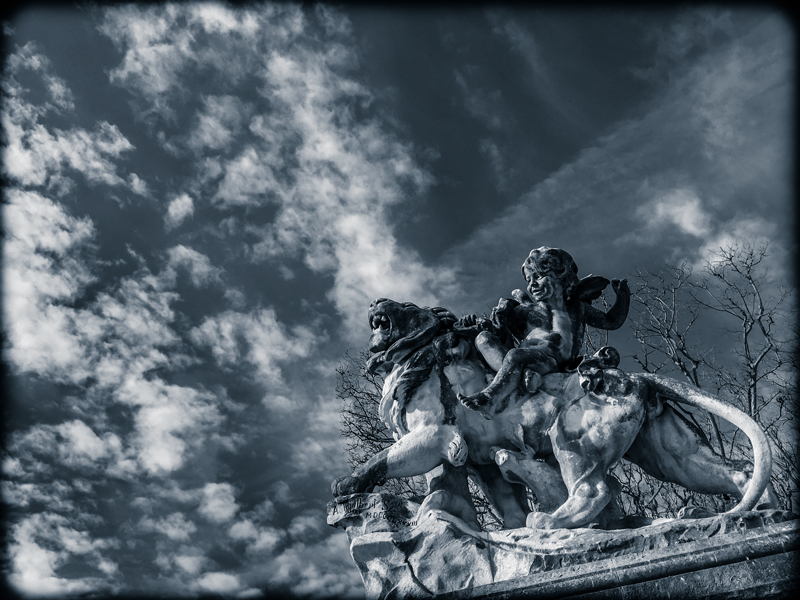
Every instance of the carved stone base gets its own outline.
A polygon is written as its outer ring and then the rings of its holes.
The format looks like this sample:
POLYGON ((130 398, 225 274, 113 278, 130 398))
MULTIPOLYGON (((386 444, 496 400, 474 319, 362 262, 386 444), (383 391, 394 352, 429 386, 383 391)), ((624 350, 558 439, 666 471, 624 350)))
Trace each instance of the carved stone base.
POLYGON ((352 555, 361 572, 368 600, 389 598, 422 597, 443 594, 451 598, 634 598, 779 597, 797 584, 795 567, 800 543, 800 522, 795 515, 781 511, 758 511, 696 519, 668 520, 636 529, 608 531, 592 529, 554 530, 522 529, 477 533, 461 520, 437 509, 417 516, 418 503, 383 493, 379 494, 356 494, 335 499, 328 506, 328 524, 347 531, 352 555))

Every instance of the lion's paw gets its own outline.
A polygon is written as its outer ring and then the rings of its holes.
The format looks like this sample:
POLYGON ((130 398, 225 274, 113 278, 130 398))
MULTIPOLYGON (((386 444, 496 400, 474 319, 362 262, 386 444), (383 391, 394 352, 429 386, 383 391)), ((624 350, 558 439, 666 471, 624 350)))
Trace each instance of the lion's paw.
POLYGON ((447 454, 448 461, 456 467, 461 466, 466 462, 468 454, 468 449, 465 441, 461 435, 456 432, 448 447, 448 456, 447 454))
POLYGON ((457 395, 459 400, 467 407, 473 410, 479 410, 489 404, 492 398, 485 392, 480 392, 475 394, 467 396, 460 394, 457 395))
POLYGON ((346 475, 339 478, 334 481, 331 486, 332 494, 337 497, 361 492, 358 478, 349 475, 346 475))
POLYGON ((526 527, 533 529, 552 529, 556 528, 555 520, 550 514, 542 512, 530 512, 526 518, 526 527))
POLYGON ((479 392, 479 393, 468 396, 457 394, 459 401, 465 406, 471 410, 481 413, 485 419, 490 420, 494 417, 491 408, 491 396, 484 392, 479 392))

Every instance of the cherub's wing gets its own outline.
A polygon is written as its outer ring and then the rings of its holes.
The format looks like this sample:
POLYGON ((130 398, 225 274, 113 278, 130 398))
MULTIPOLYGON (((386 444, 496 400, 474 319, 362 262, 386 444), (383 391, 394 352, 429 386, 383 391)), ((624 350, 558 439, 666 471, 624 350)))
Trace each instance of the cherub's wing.
POLYGON ((576 286, 575 295, 580 300, 588 303, 600 297, 603 290, 609 285, 610 281, 604 277, 589 275, 580 280, 576 286))

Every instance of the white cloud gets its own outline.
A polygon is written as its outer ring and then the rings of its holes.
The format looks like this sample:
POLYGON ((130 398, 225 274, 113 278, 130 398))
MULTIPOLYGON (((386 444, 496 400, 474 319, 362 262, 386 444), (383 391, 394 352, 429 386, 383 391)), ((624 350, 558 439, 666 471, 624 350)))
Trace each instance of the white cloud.
POLYGON ((528 66, 527 76, 533 91, 552 110, 558 113, 562 118, 562 125, 573 125, 575 107, 568 94, 563 93, 556 85, 551 74, 551 68, 543 58, 541 52, 541 48, 534 35, 512 19, 502 17, 501 13, 487 12, 488 16, 493 25, 493 32, 507 40, 509 45, 525 62, 528 66))
POLYGON ((694 190, 686 188, 679 188, 660 194, 651 202, 640 207, 637 211, 637 215, 645 222, 648 229, 658 230, 666 226, 675 226, 683 233, 698 237, 706 236, 710 231, 711 216, 704 208, 703 203, 694 190))
POLYGON ((134 442, 138 450, 137 459, 144 469, 152 474, 163 475, 181 468, 191 452, 207 445, 206 435, 220 425, 223 418, 215 404, 216 398, 211 394, 191 388, 167 384, 160 380, 149 380, 129 377, 115 393, 120 402, 138 407, 134 419, 136 433, 134 442))
MULTIPOLYGON (((59 380, 80 382, 93 375, 100 391, 81 400, 82 405, 90 407, 94 397, 101 400, 101 411, 110 400, 133 406, 133 431, 125 441, 108 432, 101 437, 79 419, 60 425, 58 431, 65 442, 59 445, 61 464, 84 468, 104 467, 109 475, 128 477, 138 470, 136 462, 150 474, 165 474, 180 468, 195 449, 208 446, 207 436, 222 422, 215 395, 188 387, 171 385, 150 374, 153 369, 189 364, 193 361, 177 350, 167 355, 161 349, 176 346, 181 339, 171 325, 175 315, 170 305, 178 296, 169 289, 174 284, 176 269, 185 268, 196 286, 218 281, 220 270, 212 267, 207 257, 183 245, 170 249, 164 270, 156 277, 144 268, 119 282, 115 291, 99 292, 95 301, 79 311, 66 304, 77 299, 93 277, 79 255, 94 233, 90 221, 71 218, 62 207, 36 193, 10 191, 10 203, 6 208, 7 222, 13 229, 6 242, 5 282, 7 323, 13 323, 9 338, 9 355, 19 371, 32 371, 59 380), (134 448, 137 452, 134 461, 128 453, 134 448)), ((224 436, 215 435, 223 445, 224 436)))
POLYGON ((70 111, 74 109, 74 99, 71 91, 62 79, 51 73, 52 66, 48 58, 38 52, 38 45, 32 41, 21 48, 17 48, 7 59, 6 65, 7 69, 7 76, 11 75, 8 84, 13 95, 19 95, 23 88, 19 84, 13 77, 24 70, 29 70, 37 73, 43 78, 48 95, 45 101, 40 104, 39 110, 57 110, 70 111))
POLYGON ((340 418, 339 411, 341 404, 333 398, 319 397, 314 405, 314 410, 309 413, 303 431, 303 436, 292 444, 292 460, 297 472, 302 473, 316 473, 325 474, 340 471, 343 467, 343 457, 347 455, 345 440, 340 435, 340 418))
POLYGON ((119 437, 111 432, 106 432, 102 438, 83 422, 77 419, 57 425, 54 430, 61 436, 62 440, 57 447, 61 462, 66 465, 86 469, 94 469, 103 468, 117 476, 134 472, 134 466, 130 458, 123 455, 123 444, 119 437))
POLYGON ((273 309, 259 309, 250 313, 226 311, 214 317, 208 317, 201 324, 190 332, 190 337, 195 344, 202 347, 208 347, 219 365, 231 367, 243 359, 255 368, 259 378, 271 387, 281 387, 283 383, 280 366, 281 362, 308 356, 319 339, 319 334, 304 325, 288 329, 278 321, 273 309))
MULTIPOLYGON (((709 262, 713 263, 718 260, 717 254, 721 248, 741 247, 745 245, 756 247, 767 245, 774 241, 775 223, 756 215, 748 214, 746 215, 739 215, 733 220, 720 226, 715 234, 707 240, 699 250, 695 267, 699 267, 709 262)), ((778 252, 780 256, 770 256, 766 258, 766 262, 770 267, 770 276, 780 279, 787 274, 787 258, 784 254, 783 249, 773 242, 773 253, 778 252)))
POLYGON ((135 193, 141 196, 149 196, 150 192, 148 187, 145 181, 141 179, 137 174, 131 173, 128 178, 128 184, 131 190, 135 193))
POLYGON ((103 558, 102 552, 114 544, 108 540, 102 539, 92 540, 86 532, 70 528, 66 517, 45 512, 26 517, 12 527, 9 554, 11 569, 9 581, 17 590, 27 595, 50 596, 72 594, 113 587, 105 576, 112 571, 111 564, 103 558), (97 569, 98 575, 93 577, 62 578, 56 572, 69 560, 76 557, 97 569))
POLYGON ((258 508, 250 513, 248 513, 253 520, 249 518, 237 522, 229 528, 228 534, 231 538, 238 541, 243 541, 247 542, 246 551, 248 555, 258 555, 262 556, 270 554, 286 539, 286 532, 280 529, 274 527, 257 524, 257 521, 263 520, 263 517, 260 518, 258 508))
POLYGON ((231 526, 229 533, 230 537, 234 539, 251 539, 257 537, 258 533, 256 526, 252 521, 248 520, 240 521, 231 526))
POLYGON ((174 272, 178 269, 186 269, 194 286, 203 287, 213 283, 219 283, 222 269, 212 265, 208 257, 195 250, 182 245, 177 245, 167 250, 168 261, 165 269, 161 276, 173 283, 174 272))
MULTIPOLYGON (((50 72, 51 66, 47 58, 37 53, 36 44, 30 43, 17 51, 8 62, 9 68, 2 83, 7 95, 1 116, 7 142, 3 151, 3 169, 12 179, 24 185, 48 185, 57 190, 65 191, 71 187, 65 167, 81 173, 89 182, 116 186, 127 185, 118 174, 114 160, 134 148, 116 126, 102 120, 93 131, 74 129, 64 131, 54 128, 50 130, 38 121, 48 113, 73 110, 71 93, 64 82, 50 72), (20 76, 24 70, 33 70, 43 81, 48 92, 48 98, 34 107, 27 99, 28 90, 17 83, 15 77, 20 76)), ((130 182, 135 187, 136 179, 130 182)))
POLYGON ((202 570, 203 566, 207 563, 207 559, 203 556, 193 555, 178 555, 174 557, 174 562, 185 572, 190 575, 197 575, 202 570))
POLYGON ((285 534, 280 530, 270 527, 260 529, 253 542, 247 546, 247 554, 268 554, 272 552, 284 538, 285 534))
MULTIPOLYGON (((267 524, 276 512, 270 500, 240 516, 234 487, 217 481, 216 448, 235 450, 241 437, 225 432, 226 416, 239 410, 220 384, 204 388, 181 371, 204 360, 184 345, 188 339, 209 348, 217 364, 231 370, 246 362, 278 398, 291 395, 282 373, 290 362, 309 357, 327 335, 308 326, 288 327, 268 308, 246 310, 244 294, 228 294, 238 309, 209 317, 188 334, 190 317, 181 314, 175 278, 184 272, 196 287, 221 282, 222 272, 194 243, 169 247, 158 257, 160 268, 147 264, 154 257, 132 254, 134 271, 111 280, 96 279, 121 266, 95 257, 95 226, 53 200, 71 189, 66 178, 79 172, 89 183, 123 186, 142 196, 152 197, 157 180, 120 170, 117 161, 133 148, 118 126, 103 121, 88 129, 47 129, 41 111, 73 110, 69 89, 50 78, 50 108, 10 102, 14 139, 9 174, 19 185, 50 186, 38 191, 9 190, 4 271, 4 318, 9 327, 9 351, 14 371, 69 385, 58 407, 67 415, 49 425, 36 424, 13 437, 2 496, 16 507, 61 512, 48 539, 28 520, 18 520, 13 557, 15 583, 30 593, 99 592, 128 577, 125 566, 128 554, 154 561, 166 570, 156 585, 221 593, 252 595, 263 582, 263 562, 291 539, 285 531, 267 524), (251 581, 222 570, 205 552, 221 539, 220 547, 233 543, 262 572, 251 581), (119 529, 123 547, 99 541, 92 534, 109 526, 100 517, 111 502, 118 511, 133 508, 137 514, 119 529), (60 578, 63 566, 94 569, 91 577, 60 578), (118 477, 137 492, 128 501, 115 482, 118 477)), ((369 98, 363 88, 339 75, 354 59, 349 49, 333 48, 327 55, 306 40, 298 46, 323 79, 298 80, 285 71, 286 86, 304 86, 322 102, 307 115, 325 116, 327 92, 314 86, 331 83, 334 89, 328 96, 340 105, 322 133, 300 113, 283 129, 259 130, 247 107, 223 93, 204 98, 192 133, 171 143, 203 153, 219 153, 219 173, 209 170, 206 189, 173 188, 163 217, 166 230, 173 230, 219 193, 223 212, 234 202, 262 206, 270 193, 287 221, 298 218, 289 251, 303 257, 303 239, 322 225, 322 238, 308 258, 317 270, 344 265, 369 279, 376 270, 338 246, 340 234, 354 240, 375 230, 356 251, 368 256, 374 243, 389 249, 383 278, 415 290, 416 271, 428 273, 428 284, 435 285, 437 271, 424 268, 418 258, 397 246, 383 209, 412 189, 423 189, 428 177, 416 166, 410 149, 370 123, 348 142, 353 149, 338 147, 336 123, 353 97, 369 98), (255 166, 270 165, 301 127, 310 143, 291 147, 304 156, 303 169, 267 189, 242 187, 232 175, 251 146, 255 166), (296 182, 320 169, 320 176, 295 194, 296 182), (360 222, 359 211, 375 204, 375 217, 360 222), (326 206, 315 207, 315 182, 326 197, 326 206)), ((113 35, 148 46, 126 57, 111 77, 132 89, 135 84, 153 104, 148 120, 168 112, 175 95, 181 95, 182 65, 224 75, 261 77, 266 87, 265 57, 253 40, 278 45, 275 68, 291 67, 291 44, 305 29, 301 8, 266 5, 255 10, 231 11, 223 6, 170 6, 141 10, 133 6, 110 12, 106 24, 113 35), (191 30, 220 34, 221 46, 194 53, 192 36, 173 31, 185 14, 191 30), (162 34, 177 46, 162 43, 162 34)), ((293 535, 307 541, 319 533, 308 515, 292 524, 293 535)), ((321 9, 332 32, 344 33, 347 21, 321 9)), ((295 99, 276 88, 274 97, 283 103, 277 122, 295 99)), ((287 488, 276 487, 276 502, 292 499, 287 488)), ((38 68, 43 58, 31 52, 24 59, 38 68)), ((240 174, 264 178, 265 171, 249 171, 243 166, 240 174)), ((198 156, 198 168, 213 164, 198 156)))
POLYGON ((204 99, 204 107, 198 115, 198 121, 196 126, 189 135, 186 145, 199 154, 206 150, 222 150, 227 148, 234 140, 242 126, 249 116, 250 108, 237 98, 229 95, 223 96, 209 96, 204 99))
POLYGON ((230 484, 224 483, 210 483, 205 485, 202 491, 202 500, 198 510, 205 518, 214 523, 224 523, 230 521, 234 516, 238 510, 238 506, 235 500, 235 493, 234 489, 230 484))
MULTIPOLYGON (((135 431, 132 441, 140 450, 138 460, 149 473, 171 472, 181 466, 190 448, 203 444, 199 435, 220 423, 221 417, 213 395, 186 387, 175 386, 145 375, 157 367, 186 364, 188 359, 179 352, 163 353, 161 349, 175 346, 181 339, 171 326, 175 315, 170 305, 178 296, 169 289, 174 283, 176 268, 186 268, 195 286, 217 281, 220 273, 202 254, 180 245, 170 249, 164 271, 157 277, 142 269, 132 277, 123 279, 113 293, 101 292, 89 307, 78 310, 66 304, 78 298, 86 285, 92 281, 89 268, 80 259, 80 252, 94 234, 90 222, 70 217, 63 208, 36 193, 10 191, 6 223, 13 228, 7 240, 4 276, 6 321, 11 324, 9 355, 19 371, 32 371, 57 379, 79 382, 93 375, 106 397, 138 407, 134 417, 135 431)), ((130 472, 130 463, 117 447, 111 469, 119 473, 130 472)), ((64 461, 88 460, 79 452, 64 457, 64 461)), ((121 445, 115 437, 103 442, 121 445)))
POLYGON ((479 144, 479 151, 488 159, 492 169, 492 173, 494 177, 497 190, 502 192, 506 190, 508 185, 508 179, 510 174, 506 166, 501 152, 498 145, 489 139, 482 139, 479 144))
POLYGON ((5 252, 3 269, 4 317, 8 334, 8 357, 18 370, 45 373, 57 379, 80 380, 86 376, 85 351, 78 332, 95 326, 92 317, 70 308, 71 304, 95 278, 81 256, 89 247, 95 233, 91 220, 74 218, 61 206, 38 193, 9 189, 6 193, 7 202, 3 212, 6 235, 4 247, 5 252))
POLYGON ((281 42, 288 42, 302 30, 302 15, 300 7, 295 5, 267 4, 252 9, 234 10, 220 5, 198 4, 153 6, 143 9, 132 5, 105 11, 101 29, 124 54, 122 63, 110 72, 111 81, 137 92, 146 101, 141 116, 148 118, 153 115, 172 118, 175 110, 169 105, 173 95, 179 95, 185 91, 182 73, 191 66, 224 73, 228 80, 235 82, 248 74, 257 72, 259 65, 259 35, 265 35, 281 42), (207 41, 205 33, 224 43, 223 47, 207 41), (239 59, 232 61, 224 50, 229 48, 239 59))
POLYGON ((275 558, 271 565, 270 574, 271 581, 278 584, 290 586, 292 592, 298 595, 330 596, 337 597, 358 597, 363 595, 363 583, 358 572, 350 567, 352 561, 347 538, 343 532, 339 532, 314 545, 308 545, 297 543, 288 548, 275 558))
POLYGON ((140 521, 138 525, 139 530, 145 532, 154 532, 162 534, 174 541, 187 541, 197 530, 197 526, 180 512, 176 512, 159 520, 155 520, 149 517, 143 517, 140 521))
POLYGON ((286 505, 290 505, 294 503, 296 499, 290 487, 286 481, 280 480, 274 483, 271 487, 271 496, 275 502, 286 505))
POLYGON ((290 536, 296 540, 307 543, 310 539, 319 538, 327 526, 320 518, 317 511, 308 511, 293 518, 287 530, 290 536))
POLYGON ((240 154, 225 165, 223 178, 213 198, 213 202, 218 206, 226 208, 242 205, 259 205, 264 201, 264 197, 273 195, 278 186, 270 162, 267 157, 261 156, 254 147, 248 146, 240 154))
POLYGON ((96 460, 106 455, 107 451, 106 445, 86 424, 79 420, 75 420, 61 425, 58 428, 59 433, 64 437, 67 442, 65 452, 66 453, 80 457, 85 457, 91 460, 96 460))
POLYGON ((197 584, 199 588, 205 591, 220 594, 229 594, 237 591, 241 589, 242 585, 237 576, 229 573, 221 572, 207 573, 197 580, 197 584))
POLYGON ((177 227, 184 221, 194 213, 194 204, 192 199, 188 194, 184 193, 177 196, 170 202, 165 218, 165 226, 168 231, 177 227))
MULTIPOLYGON (((71 497, 73 490, 71 486, 60 480, 38 483, 19 483, 11 481, 2 481, 2 494, 4 501, 13 506, 24 508, 28 507, 34 502, 50 511, 62 513, 75 513, 77 509, 76 503, 71 497)), ((33 475, 52 475, 52 469, 43 469, 38 472, 30 471, 26 474, 29 478, 33 475), (43 474, 41 471, 50 471, 43 474)), ((29 464, 34 461, 25 461, 29 464)), ((41 466, 40 462, 35 466, 41 466)))

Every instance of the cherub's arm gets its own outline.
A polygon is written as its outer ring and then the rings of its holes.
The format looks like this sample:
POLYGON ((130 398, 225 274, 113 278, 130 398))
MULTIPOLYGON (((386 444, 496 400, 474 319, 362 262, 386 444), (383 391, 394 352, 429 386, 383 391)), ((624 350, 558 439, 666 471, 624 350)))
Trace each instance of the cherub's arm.
POLYGON ((630 291, 626 280, 615 280, 611 281, 612 289, 614 290, 616 297, 614 305, 606 313, 594 307, 587 303, 583 303, 584 315, 587 325, 600 329, 613 330, 620 328, 627 317, 630 304, 630 291))
MULTIPOLYGON (((507 298, 500 298, 498 304, 491 312, 491 316, 488 318, 475 314, 466 315, 455 322, 456 328, 475 328, 479 331, 491 331, 495 333, 506 326, 506 322, 513 311, 520 303, 515 300, 507 298)), ((514 291, 519 293, 519 290, 514 291)))

